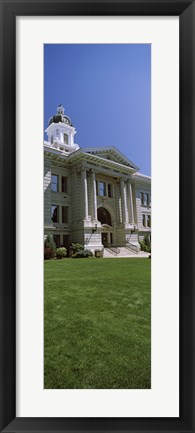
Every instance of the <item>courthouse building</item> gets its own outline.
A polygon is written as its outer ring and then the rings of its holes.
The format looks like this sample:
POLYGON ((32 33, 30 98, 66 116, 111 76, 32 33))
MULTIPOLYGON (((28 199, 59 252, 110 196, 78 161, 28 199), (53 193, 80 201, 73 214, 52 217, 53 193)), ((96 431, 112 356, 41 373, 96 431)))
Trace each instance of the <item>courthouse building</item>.
POLYGON ((140 249, 139 242, 146 234, 151 237, 151 178, 139 173, 139 168, 116 148, 111 146, 81 148, 74 141, 76 131, 70 119, 64 112, 63 106, 59 104, 56 115, 50 118, 46 131, 48 138, 44 143, 44 236, 52 235, 57 246, 61 245, 68 247, 72 242, 83 244, 85 248, 92 251, 99 250, 108 251, 119 254, 121 249, 138 253, 140 249))

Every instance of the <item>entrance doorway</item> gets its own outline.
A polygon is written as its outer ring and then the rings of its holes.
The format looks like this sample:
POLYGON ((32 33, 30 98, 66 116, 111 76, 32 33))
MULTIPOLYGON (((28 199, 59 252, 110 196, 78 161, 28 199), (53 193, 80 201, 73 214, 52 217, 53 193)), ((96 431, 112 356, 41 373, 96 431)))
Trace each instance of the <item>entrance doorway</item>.
POLYGON ((102 243, 104 246, 105 247, 109 246, 108 245, 108 235, 109 234, 105 233, 100 234, 102 235, 102 243))

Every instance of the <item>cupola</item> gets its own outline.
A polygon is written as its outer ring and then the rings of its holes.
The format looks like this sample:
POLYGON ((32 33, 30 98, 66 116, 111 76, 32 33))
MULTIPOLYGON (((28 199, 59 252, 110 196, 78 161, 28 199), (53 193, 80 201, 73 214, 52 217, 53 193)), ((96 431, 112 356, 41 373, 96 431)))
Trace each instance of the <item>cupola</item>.
POLYGON ((74 143, 74 135, 77 133, 71 121, 70 117, 65 114, 65 110, 61 103, 57 108, 57 113, 51 117, 50 116, 47 129, 44 131, 47 133, 48 137, 49 144, 53 147, 59 150, 71 153, 80 147, 74 143))

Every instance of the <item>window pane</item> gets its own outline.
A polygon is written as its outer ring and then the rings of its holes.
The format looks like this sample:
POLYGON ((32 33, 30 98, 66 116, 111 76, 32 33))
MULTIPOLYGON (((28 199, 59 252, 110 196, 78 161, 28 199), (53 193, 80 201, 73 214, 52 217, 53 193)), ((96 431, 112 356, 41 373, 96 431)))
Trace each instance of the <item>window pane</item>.
POLYGON ((66 206, 62 206, 62 223, 67 223, 68 221, 68 207, 66 206))
POLYGON ((58 177, 59 179, 58 175, 56 175, 52 174, 52 180, 51 187, 52 191, 57 192, 58 190, 58 177))
POLYGON ((148 227, 151 227, 151 217, 149 214, 147 217, 147 223, 148 227))
POLYGON ((105 196, 106 194, 106 192, 105 183, 100 181, 99 184, 99 195, 101 196, 105 196))
POLYGON ((112 185, 110 184, 108 184, 108 197, 112 197, 112 185))
POLYGON ((55 205, 52 205, 51 208, 51 218, 54 223, 58 223, 59 221, 59 206, 55 205))
POLYGON ((142 223, 145 228, 145 215, 143 213, 142 218, 142 223))
POLYGON ((143 206, 144 202, 144 195, 142 191, 140 194, 141 205, 142 204, 143 206))
POLYGON ((61 190, 63 193, 67 193, 67 182, 68 184, 67 180, 68 178, 64 176, 62 176, 61 181, 61 190))

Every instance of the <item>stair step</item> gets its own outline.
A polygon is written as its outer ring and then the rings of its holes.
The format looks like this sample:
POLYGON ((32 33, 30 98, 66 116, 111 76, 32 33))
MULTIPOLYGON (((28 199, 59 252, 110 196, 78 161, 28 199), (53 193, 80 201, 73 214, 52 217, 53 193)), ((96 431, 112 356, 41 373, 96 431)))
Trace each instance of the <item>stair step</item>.
POLYGON ((104 248, 104 253, 103 257, 107 258, 122 257, 129 257, 134 256, 137 254, 133 251, 129 251, 131 250, 125 247, 119 247, 120 252, 116 254, 113 250, 113 252, 108 248, 104 248))

